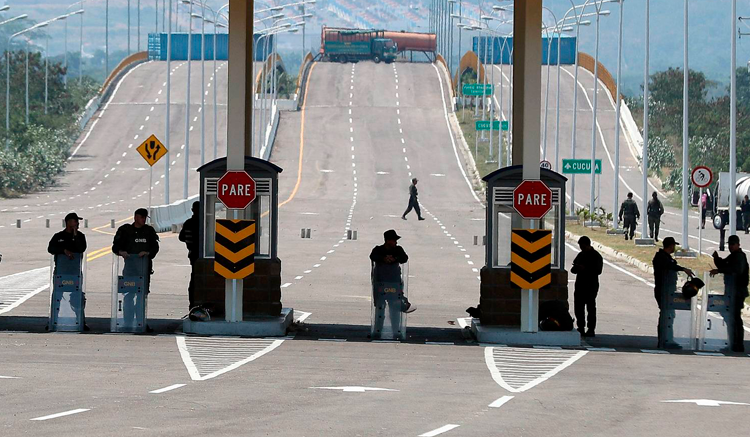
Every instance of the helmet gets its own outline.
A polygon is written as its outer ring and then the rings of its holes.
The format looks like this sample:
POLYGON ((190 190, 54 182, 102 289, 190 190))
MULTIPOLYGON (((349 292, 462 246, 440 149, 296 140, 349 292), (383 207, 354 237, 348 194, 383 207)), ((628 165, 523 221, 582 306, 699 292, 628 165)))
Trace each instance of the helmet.
POLYGON ((547 317, 542 320, 540 320, 539 325, 539 329, 543 331, 560 331, 561 329, 560 323, 555 319, 551 317, 547 317))
POLYGON ((699 290, 705 285, 701 279, 694 277, 686 282, 683 286, 682 289, 683 298, 687 300, 691 299, 697 295, 699 290))

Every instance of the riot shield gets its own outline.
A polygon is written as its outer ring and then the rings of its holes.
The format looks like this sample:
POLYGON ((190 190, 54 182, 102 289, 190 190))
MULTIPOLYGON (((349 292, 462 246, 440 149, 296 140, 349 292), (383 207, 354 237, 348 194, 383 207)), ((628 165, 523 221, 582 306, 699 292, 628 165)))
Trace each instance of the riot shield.
POLYGON ((151 264, 148 256, 140 257, 136 254, 130 254, 125 258, 113 254, 112 273, 112 303, 111 332, 145 332, 147 325, 147 297, 149 290, 151 264))
POLYGON ((371 326, 371 339, 406 340, 407 315, 406 311, 409 305, 408 298, 408 263, 387 265, 373 262, 371 270, 372 293, 371 326))
POLYGON ((685 299, 681 291, 677 291, 677 271, 666 271, 664 275, 659 323, 659 348, 695 350, 697 346, 696 341, 698 323, 697 298, 685 299))
POLYGON ((86 254, 76 253, 70 258, 64 254, 51 256, 50 301, 50 309, 48 325, 48 331, 56 331, 79 332, 84 330, 85 322, 85 284, 86 254))
POLYGON ((698 349, 704 351, 718 351, 730 349, 731 313, 732 288, 734 283, 734 275, 728 274, 711 278, 707 273, 704 277, 705 286, 699 295, 701 301, 698 334, 698 349))

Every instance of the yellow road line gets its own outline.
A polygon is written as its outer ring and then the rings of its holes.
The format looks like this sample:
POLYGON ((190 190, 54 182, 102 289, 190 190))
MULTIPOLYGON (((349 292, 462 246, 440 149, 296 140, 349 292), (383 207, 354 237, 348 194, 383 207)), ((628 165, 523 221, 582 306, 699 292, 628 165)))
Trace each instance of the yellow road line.
POLYGON ((294 198, 297 193, 301 183, 303 165, 304 143, 305 116, 307 100, 307 96, 309 89, 309 82, 316 64, 317 63, 312 63, 308 77, 308 85, 305 90, 305 94, 303 100, 303 105, 301 111, 301 118, 300 141, 298 170, 297 181, 293 190, 288 199, 280 203, 278 207, 281 207, 288 203, 294 198))

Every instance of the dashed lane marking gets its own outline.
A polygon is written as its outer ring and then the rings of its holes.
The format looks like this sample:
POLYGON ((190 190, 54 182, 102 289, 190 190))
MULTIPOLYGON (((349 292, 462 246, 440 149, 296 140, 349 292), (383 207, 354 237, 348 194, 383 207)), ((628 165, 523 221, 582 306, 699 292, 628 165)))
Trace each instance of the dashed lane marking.
POLYGON ((585 355, 588 351, 519 348, 505 347, 486 347, 485 352, 485 362, 492 376, 496 383, 510 392, 515 393, 524 392, 545 381, 569 366, 585 355))
POLYGON ((210 379, 236 369, 243 365, 255 360, 279 347, 285 341, 281 339, 255 339, 207 337, 203 338, 178 336, 176 340, 181 357, 192 380, 201 381, 210 379))
POLYGON ((436 429, 419 435, 419 437, 433 437, 444 433, 459 427, 459 425, 455 424, 448 424, 436 429))
POLYGON ((148 392, 151 394, 159 394, 167 392, 184 386, 187 384, 174 384, 169 386, 155 390, 148 392))
POLYGON ((494 402, 488 405, 488 407, 493 408, 499 408, 514 398, 514 396, 504 396, 494 401, 494 402))
POLYGON ((32 421, 44 421, 61 417, 67 416, 84 412, 91 410, 80 408, 72 410, 40 417, 29 419, 32 421))

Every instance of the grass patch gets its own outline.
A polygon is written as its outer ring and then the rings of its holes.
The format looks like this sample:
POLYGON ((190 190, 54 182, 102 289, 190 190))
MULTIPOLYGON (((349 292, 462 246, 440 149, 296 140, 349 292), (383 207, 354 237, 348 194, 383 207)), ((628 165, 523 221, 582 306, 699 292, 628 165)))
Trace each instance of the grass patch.
MULTIPOLYGON (((656 252, 662 247, 661 243, 657 243, 656 246, 651 247, 645 246, 636 246, 632 240, 625 240, 623 235, 608 235, 605 228, 594 228, 584 227, 579 224, 568 222, 565 229, 577 235, 586 235, 594 241, 618 251, 624 253, 650 265, 656 252)), ((709 256, 703 255, 696 258, 681 258, 677 260, 681 266, 689 268, 697 275, 702 278, 704 272, 707 272, 714 268, 713 259, 709 256)))
MULTIPOLYGON (((478 172, 482 178, 488 174, 498 169, 498 148, 500 132, 493 130, 493 147, 492 160, 496 162, 488 162, 489 152, 489 139, 490 131, 484 131, 486 140, 482 142, 481 138, 482 132, 476 131, 475 126, 474 109, 468 107, 465 109, 460 109, 456 111, 459 124, 467 143, 476 163, 478 172), (475 141, 479 135, 480 141, 475 141)), ((505 142, 503 138, 502 155, 503 161, 500 166, 503 167, 506 159, 505 142)), ((504 135, 507 136, 507 131, 504 135)))

